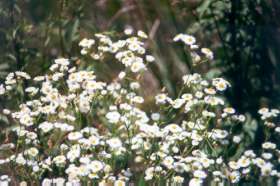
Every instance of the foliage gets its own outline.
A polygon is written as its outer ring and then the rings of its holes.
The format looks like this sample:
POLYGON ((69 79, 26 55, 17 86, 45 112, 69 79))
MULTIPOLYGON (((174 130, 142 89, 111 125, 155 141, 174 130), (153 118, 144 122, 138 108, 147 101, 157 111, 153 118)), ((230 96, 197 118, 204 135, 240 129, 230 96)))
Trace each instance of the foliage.
MULTIPOLYGON (((262 144, 266 139, 266 128, 256 113, 260 107, 277 107, 279 100, 279 45, 280 41, 278 32, 279 28, 280 3, 276 0, 190 0, 186 1, 168 0, 155 1, 141 0, 110 1, 104 0, 89 1, 85 0, 78 1, 72 0, 1 0, 0 5, 0 66, 0 78, 3 83, 7 74, 12 71, 25 71, 33 77, 43 74, 49 73, 49 68, 55 59, 64 57, 75 63, 81 69, 92 70, 101 81, 109 82, 117 76, 122 67, 116 64, 112 58, 104 58, 104 63, 100 64, 91 58, 84 56, 78 60, 81 51, 77 44, 84 38, 93 38, 95 33, 101 32, 110 37, 121 37, 120 31, 126 28, 134 28, 146 31, 148 36, 144 46, 156 59, 141 76, 140 83, 143 88, 140 92, 145 101, 141 109, 145 108, 145 111, 158 110, 154 102, 154 96, 160 91, 167 93, 174 98, 181 93, 181 76, 198 72, 204 74, 206 79, 212 79, 219 76, 225 76, 232 85, 231 89, 225 91, 225 96, 233 107, 246 115, 246 125, 235 127, 234 132, 244 135, 245 145, 259 152, 262 144), (202 45, 209 46, 215 51, 215 61, 193 65, 189 48, 183 44, 176 44, 172 42, 173 36, 181 32, 194 34, 203 41, 202 45)), ((20 103, 26 102, 30 98, 23 88, 31 86, 30 81, 24 80, 16 90, 10 94, 0 98, 2 111, 6 107, 16 111, 20 103)), ((10 141, 11 118, 4 114, 0 114, 1 131, 0 140, 3 144, 10 141)), ((244 151, 243 146, 233 150, 244 151)), ((0 158, 4 155, 0 153, 0 158)), ((174 111, 170 111, 172 115, 174 111)))
MULTIPOLYGON (((118 185, 123 185, 127 182, 154 184, 164 184, 168 180, 178 183, 187 182, 191 185, 200 185, 208 179, 218 183, 237 183, 241 180, 262 182, 269 181, 274 182, 278 177, 279 151, 274 141, 280 133, 280 129, 274 122, 280 111, 275 109, 262 108, 259 112, 266 126, 265 139, 261 149, 254 151, 247 148, 251 141, 250 129, 246 129, 245 116, 241 114, 237 114, 234 108, 227 106, 226 102, 219 94, 231 86, 229 82, 219 77, 208 79, 197 73, 187 74, 182 77, 183 83, 179 94, 174 99, 165 92, 160 92, 153 98, 154 106, 154 112, 144 106, 145 100, 141 94, 141 81, 149 63, 155 62, 155 58, 147 53, 143 41, 149 37, 142 31, 138 31, 137 35, 133 35, 133 30, 127 29, 123 32, 129 36, 115 40, 111 33, 96 33, 93 39, 84 38, 79 44, 83 57, 76 62, 65 58, 56 59, 45 74, 33 78, 25 72, 19 71, 8 74, 0 90, 1 95, 12 95, 21 92, 25 98, 17 97, 11 99, 19 99, 17 111, 4 108, 3 112, 9 119, 10 129, 6 131, 7 142, 2 150, 6 155, 0 162, 4 166, 18 170, 11 173, 14 179, 27 180, 31 183, 45 178, 61 176, 71 180, 106 184, 116 181, 118 185), (115 63, 121 70, 117 75, 113 75, 113 79, 98 77, 98 65, 107 68, 108 63, 115 63)), ((186 46, 191 64, 198 65, 213 60, 215 55, 209 48, 200 48, 193 36, 179 33, 174 39, 175 42, 181 42, 186 46)))

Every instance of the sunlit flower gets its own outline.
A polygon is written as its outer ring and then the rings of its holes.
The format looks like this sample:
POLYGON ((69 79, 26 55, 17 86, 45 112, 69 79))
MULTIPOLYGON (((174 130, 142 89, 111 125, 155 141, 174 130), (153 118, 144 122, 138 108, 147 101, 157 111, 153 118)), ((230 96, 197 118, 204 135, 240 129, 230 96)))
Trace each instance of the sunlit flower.
POLYGON ((109 121, 111 123, 115 123, 119 122, 119 120, 121 116, 119 113, 120 112, 114 111, 110 112, 109 111, 106 115, 106 117, 109 121))

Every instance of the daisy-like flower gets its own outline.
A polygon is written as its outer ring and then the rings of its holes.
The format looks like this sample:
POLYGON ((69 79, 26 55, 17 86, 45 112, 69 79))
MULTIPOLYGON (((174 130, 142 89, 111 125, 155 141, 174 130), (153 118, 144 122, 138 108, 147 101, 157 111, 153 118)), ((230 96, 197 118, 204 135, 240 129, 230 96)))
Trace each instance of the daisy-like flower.
POLYGON ((217 90, 222 91, 226 90, 229 86, 230 88, 230 83, 222 78, 214 78, 212 81, 212 83, 215 87, 217 90))
POLYGON ((261 114, 265 114, 269 112, 269 109, 265 107, 264 107, 260 109, 259 109, 258 113, 261 114))
POLYGON ((108 112, 106 115, 106 117, 109 121, 111 123, 115 123, 119 122, 121 116, 119 112, 115 111, 111 111, 113 112, 108 112))
POLYGON ((265 149, 275 149, 276 148, 276 144, 270 142, 266 142, 262 144, 262 148, 265 149))
POLYGON ((87 165, 90 170, 95 173, 99 172, 100 171, 104 168, 104 163, 101 162, 97 160, 95 160, 91 162, 87 165))
POLYGON ((250 159, 245 157, 242 157, 242 158, 237 161, 239 162, 237 162, 239 166, 244 168, 248 167, 251 163, 250 159))
POLYGON ((81 139, 83 136, 80 132, 72 132, 68 134, 68 139, 71 141, 73 141, 81 139))
POLYGON ((210 49, 206 48, 202 48, 201 51, 204 55, 205 54, 206 57, 211 60, 214 58, 214 54, 213 53, 210 49))
POLYGON ((176 124, 171 124, 167 125, 164 129, 164 130, 169 131, 173 133, 178 133, 183 131, 181 127, 180 127, 176 124))
POLYGON ((152 179, 154 176, 155 168, 154 167, 150 167, 146 169, 145 172, 145 177, 144 178, 146 181, 151 180, 152 180, 152 179))
POLYGON ((180 176, 177 176, 173 177, 173 182, 176 183, 182 184, 184 182, 184 178, 180 176))
POLYGON ((0 84, 0 95, 1 95, 5 94, 5 90, 6 92, 4 85, 2 84, 0 84))
POLYGON ((181 41, 185 43, 187 45, 191 46, 195 44, 196 40, 193 36, 186 34, 179 34, 175 36, 173 40, 173 41, 178 42, 176 41, 181 41))
POLYGON ((173 107, 173 108, 178 109, 185 103, 185 100, 183 99, 176 99, 173 101, 174 100, 170 101, 170 102, 173 107))
POLYGON ((96 146, 100 144, 100 139, 98 137, 94 136, 91 136, 88 138, 90 145, 96 146))
POLYGON ((232 184, 233 183, 237 183, 240 179, 240 172, 236 171, 232 171, 234 172, 230 172, 229 177, 229 178, 232 184))
POLYGON ((147 62, 154 62, 155 60, 155 58, 151 55, 146 55, 146 57, 145 57, 147 62))
POLYGON ((167 156, 169 157, 165 157, 162 163, 163 163, 163 166, 164 164, 167 168, 171 168, 173 166, 174 160, 171 156, 167 156))
POLYGON ((114 186, 125 186, 126 184, 126 182, 122 180, 118 180, 114 182, 114 186))
POLYGON ((235 113, 235 109, 231 107, 226 107, 228 108, 224 108, 223 111, 228 114, 234 114, 235 113))
POLYGON ((133 63, 132 63, 131 67, 131 71, 135 73, 140 71, 146 68, 145 64, 141 61, 137 61, 133 63))
POLYGON ((120 139, 118 138, 112 138, 108 140, 107 139, 107 144, 113 149, 117 149, 121 147, 122 147, 122 143, 120 139))
POLYGON ((33 148, 28 149, 26 153, 31 156, 34 157, 36 157, 37 156, 39 152, 37 148, 31 147, 33 148))
POLYGON ((127 35, 131 35, 133 33, 133 29, 131 28, 126 28, 124 31, 125 34, 127 35))
POLYGON ((91 46, 95 44, 95 40, 91 39, 84 38, 84 39, 80 41, 79 46, 80 46, 84 48, 91 48, 91 46))
POLYGON ((167 100, 167 98, 168 98, 166 94, 157 94, 159 95, 155 96, 156 102, 158 104, 165 104, 167 100))
POLYGON ((53 128, 53 124, 49 122, 44 122, 40 124, 38 128, 42 130, 43 133, 46 133, 52 130, 53 128))
POLYGON ((203 182, 201 179, 197 178, 192 178, 189 183, 189 186, 202 186, 203 182))
POLYGON ((204 171, 200 170, 196 170, 196 172, 195 170, 193 174, 194 176, 195 177, 200 179, 204 179, 208 176, 207 175, 204 171))
POLYGON ((61 155, 54 157, 52 161, 58 166, 63 166, 66 162, 66 157, 64 155, 61 155))
POLYGON ((145 39, 148 38, 147 34, 144 32, 140 30, 137 32, 137 34, 138 36, 145 39))

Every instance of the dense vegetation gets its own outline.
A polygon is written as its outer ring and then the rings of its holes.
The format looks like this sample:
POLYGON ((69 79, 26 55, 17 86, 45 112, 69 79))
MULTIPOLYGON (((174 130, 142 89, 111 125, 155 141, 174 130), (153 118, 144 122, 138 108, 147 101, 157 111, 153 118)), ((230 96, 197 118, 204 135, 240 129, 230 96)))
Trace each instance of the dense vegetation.
MULTIPOLYGON (((124 29, 133 28, 136 34, 138 30, 143 30, 148 36, 143 45, 155 59, 140 79, 134 79, 139 80, 142 88, 140 95, 146 100, 140 108, 146 111, 154 111, 158 108, 154 103, 154 97, 160 92, 166 93, 173 99, 182 93, 182 76, 187 74, 200 73, 208 80, 218 77, 224 77, 231 83, 231 88, 226 90, 223 95, 238 113, 244 114, 247 118, 244 124, 234 126, 234 133, 241 134, 244 140, 244 145, 237 147, 228 147, 232 156, 248 148, 258 151, 262 148, 262 144, 270 137, 277 142, 277 137, 267 135, 267 125, 263 125, 257 111, 262 107, 277 108, 279 104, 280 58, 280 22, 278 18, 280 14, 280 3, 276 0, 187 0, 183 1, 171 0, 150 1, 146 0, 118 0, 114 1, 104 0, 91 1, 87 0, 1 0, 0 5, 0 72, 1 85, 5 80, 9 72, 20 71, 26 72, 33 77, 48 73, 56 58, 67 58, 81 69, 92 70, 101 81, 108 82, 117 77, 122 68, 114 62, 112 57, 106 58, 106 65, 97 63, 95 58, 81 56, 81 40, 85 38, 94 38, 96 33, 102 33, 111 38, 122 38, 124 29), (188 47, 183 43, 174 43, 173 38, 179 33, 186 33, 196 37, 200 46, 206 46, 214 51, 214 59, 200 64, 193 64, 193 58, 188 47)), ((23 81, 21 86, 12 93, 0 98, 1 102, 0 109, 8 108, 17 110, 20 104, 30 100, 24 88, 31 86, 30 81, 23 81)), ((13 137, 10 133, 12 118, 2 113, 0 143, 5 144, 10 142, 13 137)), ((171 108, 166 117, 175 112, 171 108)), ((4 174, 12 171, 0 170, 4 174)), ((0 158, 6 153, 0 153, 0 158)), ((277 125, 270 128, 278 128, 277 125)))

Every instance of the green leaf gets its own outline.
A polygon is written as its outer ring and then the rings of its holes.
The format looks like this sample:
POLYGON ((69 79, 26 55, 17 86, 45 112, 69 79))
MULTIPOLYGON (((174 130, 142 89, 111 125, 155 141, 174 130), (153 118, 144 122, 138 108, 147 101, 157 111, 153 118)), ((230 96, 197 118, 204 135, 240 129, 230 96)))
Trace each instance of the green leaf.
POLYGON ((140 180, 139 180, 137 185, 140 186, 146 186, 146 183, 143 176, 141 176, 140 180))
POLYGON ((210 6, 212 2, 211 0, 207 0, 203 2, 202 5, 197 8, 197 12, 199 13, 199 17, 202 17, 206 11, 210 6))
POLYGON ((71 21, 66 24, 65 41, 67 48, 68 52, 70 50, 72 46, 72 42, 78 39, 79 38, 78 34, 78 30, 80 22, 79 19, 75 19, 74 21, 71 21))

